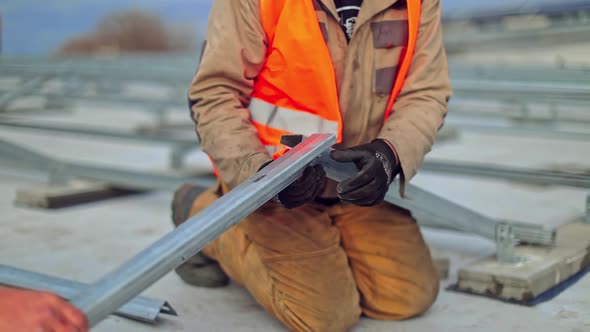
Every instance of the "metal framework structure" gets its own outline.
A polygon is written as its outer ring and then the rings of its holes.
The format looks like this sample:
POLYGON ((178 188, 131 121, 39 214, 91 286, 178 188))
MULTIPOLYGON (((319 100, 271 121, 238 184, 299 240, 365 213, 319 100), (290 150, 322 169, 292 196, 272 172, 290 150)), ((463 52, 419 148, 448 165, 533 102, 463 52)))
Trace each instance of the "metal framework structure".
MULTIPOLYGON (((136 296, 143 290, 196 253, 209 242, 262 205, 297 178, 306 166, 313 163, 323 164, 329 178, 340 181, 357 171, 353 165, 337 163, 330 159, 327 153, 336 140, 333 135, 313 135, 295 147, 287 154, 217 201, 211 206, 159 240, 129 261, 91 285, 78 285, 83 291, 73 297, 73 302, 87 314, 93 326, 136 296)), ((137 105, 156 116, 159 126, 164 126, 166 113, 171 106, 187 106, 173 95, 158 101, 122 94, 122 86, 134 81, 148 81, 171 87, 175 92, 188 83, 194 68, 187 69, 193 62, 186 61, 179 69, 150 66, 150 61, 141 61, 123 66, 98 64, 85 61, 69 61, 40 64, 36 62, 8 63, 0 59, 0 74, 22 77, 23 83, 18 91, 10 91, 0 96, 0 111, 22 96, 35 95, 57 100, 64 99, 137 105), (62 81, 65 87, 60 91, 49 92, 41 89, 44 84, 54 79, 62 81), (96 87, 96 94, 88 94, 85 88, 90 80, 96 87)), ((506 78, 489 69, 459 67, 460 74, 453 81, 459 101, 463 98, 523 105, 523 114, 528 115, 528 105, 541 102, 548 104, 567 104, 580 110, 590 105, 589 77, 587 72, 554 70, 545 77, 534 70, 511 71, 506 78)), ((419 224, 456 230, 479 235, 496 242, 498 261, 505 263, 518 262, 512 250, 516 243, 523 242, 541 245, 552 245, 556 232, 537 225, 509 220, 495 220, 412 185, 406 186, 406 193, 412 199, 402 199, 398 196, 399 184, 394 182, 386 196, 387 201, 417 213, 419 224)), ((173 189, 188 181, 205 187, 212 186, 216 180, 210 175, 200 176, 169 174, 102 167, 58 160, 0 138, 0 162, 47 173, 51 184, 62 184, 74 178, 91 179, 130 189, 173 189)), ((590 175, 428 160, 424 163, 423 170, 463 176, 488 177, 535 184, 571 186, 590 189, 590 175)), ((24 121, 0 116, 0 127, 14 128, 167 144, 172 147, 171 168, 179 168, 187 151, 198 147, 198 140, 148 132, 127 132, 96 128, 81 128, 56 123, 24 121)), ((584 119, 568 117, 559 109, 559 116, 554 117, 555 123, 580 123, 584 119)), ((586 139, 590 133, 572 133, 550 130, 546 133, 586 139)), ((514 114, 501 111, 493 115, 513 119, 514 114)), ((522 116, 521 122, 537 123, 533 117, 522 116)), ((489 112, 469 112, 481 116, 488 116, 489 112)), ((590 223, 590 195, 587 204, 590 223)))
MULTIPOLYGON (((334 135, 313 135, 296 146, 286 154, 202 211, 96 282, 73 299, 73 303, 86 313, 91 325, 95 325, 115 310, 195 254, 207 244, 261 206, 298 178, 307 165, 319 162, 326 170, 327 176, 337 181, 343 180, 356 172, 355 165, 335 162, 329 156, 328 152, 336 140, 334 135)), ((527 242, 541 244, 553 243, 554 233, 535 226, 530 227, 522 223, 514 225, 508 222, 494 220, 410 185, 406 190, 412 200, 405 200, 398 197, 399 184, 393 183, 386 195, 386 201, 419 213, 432 216, 446 227, 466 230, 496 240, 498 244, 498 257, 502 262, 511 263, 515 261, 511 250, 515 243, 516 236, 515 229, 521 229, 520 235, 527 242)))

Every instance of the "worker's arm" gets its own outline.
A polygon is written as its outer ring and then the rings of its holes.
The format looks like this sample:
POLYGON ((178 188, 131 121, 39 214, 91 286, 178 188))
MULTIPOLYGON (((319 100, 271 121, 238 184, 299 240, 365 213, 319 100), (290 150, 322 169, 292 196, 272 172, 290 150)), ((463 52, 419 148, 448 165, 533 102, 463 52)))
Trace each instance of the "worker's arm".
POLYGON ((85 332, 89 330, 87 320, 83 313, 72 305, 56 295, 49 293, 24 290, 12 288, 5 288, 0 286, 0 331, 43 331, 66 332, 85 332))
POLYGON ((252 175, 271 157, 261 142, 254 127, 249 120, 250 116, 247 107, 255 78, 263 67, 266 55, 266 37, 260 22, 258 0, 214 0, 210 14, 204 49, 199 68, 192 82, 189 92, 189 101, 193 117, 197 124, 197 132, 200 138, 202 148, 211 158, 222 179, 232 188, 252 175))
POLYGON ((451 88, 448 73, 448 65, 443 45, 440 21, 440 0, 423 0, 420 28, 414 57, 409 72, 402 90, 394 104, 392 115, 388 118, 378 137, 384 139, 393 145, 401 165, 401 192, 410 179, 415 175, 425 156, 430 150, 435 141, 438 130, 442 127, 447 110, 447 102, 451 95, 451 88))

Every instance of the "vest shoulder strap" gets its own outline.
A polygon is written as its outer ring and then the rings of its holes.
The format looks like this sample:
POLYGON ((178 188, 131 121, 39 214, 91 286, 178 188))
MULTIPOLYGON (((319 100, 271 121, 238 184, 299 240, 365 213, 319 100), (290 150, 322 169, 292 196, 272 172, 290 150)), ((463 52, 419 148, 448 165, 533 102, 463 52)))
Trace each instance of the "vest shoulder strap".
POLYGON ((259 0, 260 12, 260 18, 262 26, 267 36, 269 43, 272 43, 274 36, 275 28, 284 7, 286 0, 259 0))
POLYGON ((410 68, 417 42, 420 23, 421 11, 421 0, 407 0, 408 22, 408 44, 404 54, 403 54, 400 67, 391 92, 388 102, 385 114, 386 119, 392 111, 395 100, 400 93, 410 68))

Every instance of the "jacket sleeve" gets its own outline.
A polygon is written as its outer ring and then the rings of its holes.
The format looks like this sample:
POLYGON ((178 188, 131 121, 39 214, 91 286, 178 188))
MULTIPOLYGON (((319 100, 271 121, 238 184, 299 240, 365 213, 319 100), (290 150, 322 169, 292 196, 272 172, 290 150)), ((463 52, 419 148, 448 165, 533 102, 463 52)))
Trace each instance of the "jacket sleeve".
POLYGON ((447 111, 447 103, 451 95, 451 87, 449 78, 447 61, 442 39, 440 5, 440 0, 423 0, 418 38, 412 63, 402 90, 395 101, 392 114, 385 122, 379 136, 392 144, 395 149, 401 163, 400 194, 404 197, 404 189, 406 185, 415 174, 422 163, 425 156, 431 149, 435 141, 438 130, 442 127, 447 111))
POLYGON ((203 151, 211 158, 222 180, 232 188, 256 173, 262 164, 272 159, 260 140, 254 127, 250 122, 250 114, 247 108, 253 88, 254 80, 262 68, 266 55, 266 37, 260 22, 258 0, 214 0, 210 14, 205 41, 199 67, 192 81, 188 94, 189 104, 203 151))

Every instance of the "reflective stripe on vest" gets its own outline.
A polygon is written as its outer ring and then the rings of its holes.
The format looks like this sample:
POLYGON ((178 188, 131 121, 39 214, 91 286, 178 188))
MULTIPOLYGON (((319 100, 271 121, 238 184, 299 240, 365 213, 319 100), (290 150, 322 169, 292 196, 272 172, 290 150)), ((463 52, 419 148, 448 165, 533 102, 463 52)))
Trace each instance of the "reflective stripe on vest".
POLYGON ((299 134, 307 136, 318 133, 326 133, 337 134, 339 125, 337 121, 332 121, 324 119, 318 115, 307 112, 294 110, 276 106, 263 100, 256 98, 252 98, 249 107, 252 121, 258 124, 294 134, 299 134))

